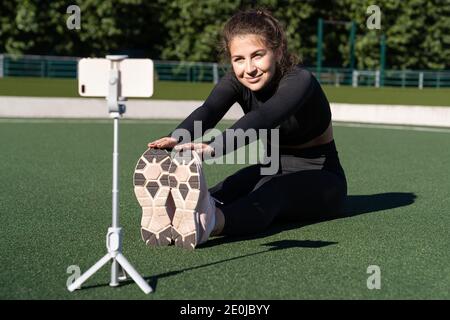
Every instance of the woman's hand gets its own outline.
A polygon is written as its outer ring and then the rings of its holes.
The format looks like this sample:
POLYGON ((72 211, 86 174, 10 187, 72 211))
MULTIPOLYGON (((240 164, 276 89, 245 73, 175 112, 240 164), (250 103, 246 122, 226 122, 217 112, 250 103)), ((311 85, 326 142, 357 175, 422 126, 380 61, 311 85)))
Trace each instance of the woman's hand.
POLYGON ((169 137, 165 137, 161 138, 152 142, 149 142, 148 145, 149 148, 164 149, 170 149, 174 147, 178 142, 175 138, 169 137))
POLYGON ((200 143, 186 143, 184 144, 178 145, 174 148, 176 151, 185 150, 193 150, 197 153, 198 153, 201 158, 204 159, 205 157, 210 158, 208 157, 214 156, 214 149, 210 146, 208 144, 200 143))

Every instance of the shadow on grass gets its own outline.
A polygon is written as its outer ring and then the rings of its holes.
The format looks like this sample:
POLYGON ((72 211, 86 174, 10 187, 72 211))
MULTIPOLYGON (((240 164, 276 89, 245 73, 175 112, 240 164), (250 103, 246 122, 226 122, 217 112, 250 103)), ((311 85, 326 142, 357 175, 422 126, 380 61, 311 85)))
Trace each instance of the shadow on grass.
POLYGON ((414 193, 404 192, 393 192, 370 195, 352 195, 348 196, 343 213, 339 216, 299 222, 287 222, 279 221, 275 223, 265 231, 257 234, 246 236, 222 237, 212 238, 198 248, 210 247, 226 243, 248 240, 267 237, 284 231, 299 228, 316 223, 338 219, 347 218, 369 213, 386 210, 406 206, 414 203, 416 196, 414 193))
MULTIPOLYGON (((320 241, 312 240, 282 240, 261 244, 265 247, 269 247, 268 249, 240 256, 220 260, 205 264, 172 271, 167 272, 152 276, 144 277, 144 280, 147 281, 152 288, 154 292, 156 291, 157 283, 159 279, 177 275, 182 273, 223 263, 237 260, 274 251, 295 248, 319 248, 331 245, 337 244, 337 242, 320 241)), ((100 284, 88 286, 83 286, 83 289, 90 289, 108 286, 110 284, 104 283, 105 284, 100 284)), ((121 281, 119 286, 121 287, 134 284, 134 280, 129 280, 121 281)))
MULTIPOLYGON (((370 195, 358 195, 348 196, 344 211, 341 216, 318 220, 293 223, 279 222, 273 225, 264 232, 249 236, 241 237, 221 237, 213 238, 199 247, 200 249, 215 246, 221 244, 267 237, 286 230, 296 229, 305 226, 321 222, 351 217, 364 214, 396 208, 413 204, 417 196, 413 193, 399 193, 386 193, 370 195)), ((337 244, 337 242, 333 242, 317 240, 281 240, 263 244, 262 246, 270 248, 265 250, 252 253, 245 255, 220 260, 206 264, 191 267, 167 272, 144 278, 156 292, 157 283, 159 279, 177 275, 189 271, 208 267, 219 264, 249 257, 273 251, 295 248, 320 248, 331 245, 337 244)), ((108 286, 108 284, 100 284, 96 285, 83 287, 83 289, 88 289, 108 286)), ((120 283, 120 287, 135 283, 131 280, 127 280, 120 283)))

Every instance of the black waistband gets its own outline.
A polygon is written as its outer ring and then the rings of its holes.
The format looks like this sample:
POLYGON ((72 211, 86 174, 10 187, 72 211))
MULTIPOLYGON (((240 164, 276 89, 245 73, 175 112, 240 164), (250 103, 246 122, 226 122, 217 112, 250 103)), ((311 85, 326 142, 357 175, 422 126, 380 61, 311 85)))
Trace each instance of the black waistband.
POLYGON ((300 149, 281 147, 280 150, 280 155, 291 155, 299 157, 310 158, 314 158, 322 156, 328 157, 337 155, 336 145, 334 139, 328 143, 321 145, 300 149))

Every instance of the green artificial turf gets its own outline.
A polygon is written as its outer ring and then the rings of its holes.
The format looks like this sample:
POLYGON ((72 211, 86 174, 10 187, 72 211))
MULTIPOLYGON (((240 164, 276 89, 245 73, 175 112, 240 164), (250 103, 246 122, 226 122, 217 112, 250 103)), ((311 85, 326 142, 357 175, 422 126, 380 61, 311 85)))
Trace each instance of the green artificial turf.
MULTIPOLYGON (((450 88, 426 88, 422 90, 415 88, 411 88, 387 87, 383 88, 363 87, 355 88, 347 86, 323 86, 327 96, 331 102, 344 103, 379 104, 421 105, 430 106, 450 106, 450 88)), ((51 97, 78 97, 76 79, 36 78, 28 78, 8 77, 6 78, 0 78, 0 96, 28 96, 51 97)), ((213 83, 197 83, 162 81, 156 81, 152 99, 177 100, 205 100, 213 87, 213 83)))
MULTIPOLYGON (((450 183, 448 176, 450 164, 450 133, 336 126, 334 132, 342 164, 346 172, 349 186, 348 217, 304 225, 285 224, 273 227, 263 234, 248 238, 215 238, 191 252, 173 246, 148 248, 139 236, 140 208, 133 194, 132 175, 137 159, 145 149, 147 142, 168 132, 177 123, 168 121, 122 121, 120 136, 120 223, 124 229, 123 253, 156 290, 153 294, 145 295, 131 282, 117 288, 109 288, 109 268, 103 268, 85 284, 84 289, 71 293, 66 290, 67 267, 78 264, 83 272, 105 254, 105 234, 111 222, 111 180, 112 124, 108 120, 99 123, 86 121, 45 121, 1 120, 0 125, 0 212, 2 240, 0 244, 0 299, 405 299, 450 299, 449 233, 450 183), (366 285, 369 265, 378 265, 381 271, 381 290, 369 290, 366 285)), ((241 167, 236 165, 204 166, 208 182, 212 185, 241 167)))

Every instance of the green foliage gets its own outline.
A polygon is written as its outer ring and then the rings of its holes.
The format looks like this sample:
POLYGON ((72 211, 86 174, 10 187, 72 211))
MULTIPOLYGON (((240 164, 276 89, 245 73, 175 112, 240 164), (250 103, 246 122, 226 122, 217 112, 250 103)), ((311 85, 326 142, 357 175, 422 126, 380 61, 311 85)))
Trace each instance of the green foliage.
POLYGON ((450 1, 446 0, 377 0, 376 4, 381 8, 381 30, 369 30, 366 26, 366 20, 368 16, 364 9, 375 2, 371 0, 340 0, 341 8, 347 8, 347 19, 356 21, 358 25, 358 31, 356 46, 357 68, 377 69, 379 65, 380 43, 380 34, 386 34, 387 56, 387 67, 395 69, 442 69, 450 67, 450 36, 450 1))
MULTIPOLYGON (((370 30, 366 27, 367 7, 373 4, 372 0, 162 0, 75 0, 70 3, 79 5, 81 9, 81 30, 68 30, 66 23, 68 2, 60 0, 2 0, 0 4, 0 52, 14 53, 45 54, 84 56, 99 56, 109 53, 125 53, 135 56, 146 56, 156 59, 195 61, 218 61, 218 49, 220 31, 227 19, 239 9, 255 6, 268 8, 284 25, 291 50, 303 58, 305 64, 312 66, 316 64, 317 44, 317 19, 341 21, 356 21, 357 33, 355 48, 357 68, 377 69, 380 62, 380 35, 386 34, 387 54, 386 67, 396 69, 442 69, 450 67, 450 0, 377 0, 376 4, 382 9, 381 30, 370 30)), ((324 66, 343 67, 348 66, 350 61, 349 26, 326 24, 324 30, 324 66)))
POLYGON ((152 1, 138 0, 89 0, 68 2, 60 0, 5 0, 0 3, 0 52, 86 56, 102 55, 127 51, 156 56, 158 55, 164 34, 157 18, 158 12, 156 4, 152 1), (81 10, 81 30, 68 30, 66 23, 70 15, 66 13, 67 7, 73 4, 79 6, 81 10))
POLYGON ((207 1, 189 0, 158 0, 161 10, 160 22, 164 24, 168 31, 168 36, 165 42, 165 46, 161 53, 161 58, 172 60, 203 61, 217 61, 217 49, 219 38, 220 30, 223 24, 230 15, 238 9, 240 2, 239 0, 211 0, 207 1))

